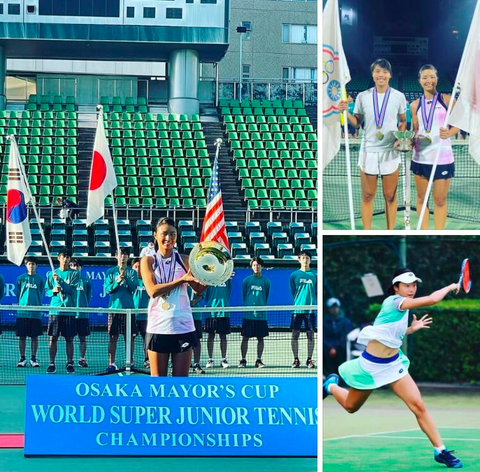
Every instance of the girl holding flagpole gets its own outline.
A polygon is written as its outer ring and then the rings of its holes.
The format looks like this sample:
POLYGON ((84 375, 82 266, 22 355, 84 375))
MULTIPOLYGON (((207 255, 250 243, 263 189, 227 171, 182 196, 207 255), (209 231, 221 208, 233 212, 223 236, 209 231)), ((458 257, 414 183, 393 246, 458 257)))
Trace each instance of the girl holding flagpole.
MULTIPOLYGON (((446 116, 451 96, 438 93, 436 89, 438 81, 437 69, 432 64, 426 64, 419 69, 419 82, 423 90, 423 96, 412 103, 411 108, 413 130, 417 133, 414 140, 413 155, 411 169, 415 176, 415 181, 417 192, 417 212, 419 216, 423 206, 434 161, 440 147, 440 152, 438 162, 433 181, 433 197, 435 205, 434 212, 434 225, 436 230, 444 229, 447 216, 447 197, 452 177, 454 177, 454 156, 450 138, 458 133, 459 129, 455 127, 443 128, 443 124, 446 116)), ((428 205, 420 228, 429 230, 429 211, 428 205)))
POLYGON ((177 231, 175 223, 171 218, 162 218, 157 223, 154 235, 158 252, 154 255, 141 258, 140 269, 142 279, 150 299, 148 310, 147 332, 145 342, 149 358, 152 376, 166 376, 168 372, 168 364, 171 355, 173 367, 172 376, 188 376, 191 362, 193 349, 197 346, 197 340, 188 291, 188 284, 198 294, 202 293, 207 287, 196 280, 193 276, 189 267, 188 257, 179 254, 175 248, 177 237, 177 231))
POLYGON ((358 129, 364 121, 365 132, 361 142, 358 165, 360 166, 362 194, 361 210, 363 226, 366 230, 371 229, 378 176, 381 176, 384 197, 387 229, 394 229, 397 211, 396 191, 398 183, 400 159, 399 153, 394 149, 395 141, 394 131, 406 129, 406 98, 402 93, 390 87, 389 82, 392 76, 392 68, 390 62, 384 59, 377 59, 371 66, 371 71, 375 87, 360 93, 357 97, 353 114, 349 113, 347 101, 340 101, 339 108, 342 112, 346 109, 349 123, 358 129))

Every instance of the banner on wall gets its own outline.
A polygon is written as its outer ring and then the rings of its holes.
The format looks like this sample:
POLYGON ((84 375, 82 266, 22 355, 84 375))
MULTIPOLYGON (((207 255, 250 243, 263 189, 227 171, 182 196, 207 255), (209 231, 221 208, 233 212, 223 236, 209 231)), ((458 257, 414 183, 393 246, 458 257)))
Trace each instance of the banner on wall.
POLYGON ((177 378, 113 377, 105 378, 28 375, 27 381, 26 423, 24 456, 79 455, 112 456, 266 456, 317 457, 317 378, 177 378))

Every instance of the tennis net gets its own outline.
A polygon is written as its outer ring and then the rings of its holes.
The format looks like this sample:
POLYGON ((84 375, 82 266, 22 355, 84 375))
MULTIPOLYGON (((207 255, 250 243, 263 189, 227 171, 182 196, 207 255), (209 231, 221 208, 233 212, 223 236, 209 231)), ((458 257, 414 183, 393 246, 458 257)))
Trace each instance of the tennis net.
MULTIPOLYGON (((455 158, 455 176, 452 180, 448 196, 448 217, 454 219, 476 223, 480 221, 480 213, 478 209, 480 205, 480 167, 471 157, 468 152, 468 142, 459 141, 453 143, 453 150, 455 158)), ((350 220, 348 200, 348 190, 346 158, 344 144, 334 159, 327 165, 323 172, 323 223, 329 223, 350 220)), ((360 218, 361 192, 360 173, 357 163, 359 154, 360 140, 352 140, 350 144, 350 151, 352 178, 353 200, 355 218, 360 218)), ((397 193, 398 209, 405 210, 405 193, 404 189, 405 175, 405 156, 403 156, 397 193)), ((374 214, 376 215, 384 213, 384 202, 381 185, 381 179, 379 179, 374 206, 374 214)), ((416 190, 412 173, 411 182, 411 210, 416 212, 416 190)), ((429 200, 429 211, 433 214, 434 207, 433 198, 429 200)))
MULTIPOLYGON (((317 368, 307 368, 307 338, 303 324, 299 339, 299 357, 301 361, 301 368, 292 368, 293 356, 291 346, 292 332, 290 328, 292 312, 296 310, 310 310, 316 313, 317 306, 277 306, 275 307, 263 307, 193 308, 194 318, 201 319, 204 327, 207 311, 211 317, 223 312, 230 316, 232 333, 227 336, 227 356, 229 368, 221 367, 220 341, 218 334, 215 338, 213 353, 214 367, 206 369, 206 363, 209 358, 207 348, 207 333, 202 332, 200 364, 207 376, 317 376, 317 368), (257 338, 250 338, 248 345, 246 368, 238 368, 241 352, 242 335, 241 330, 243 318, 252 318, 253 311, 257 313, 257 317, 267 319, 269 335, 264 338, 264 349, 262 357, 265 368, 255 368, 257 356, 257 338)), ((56 313, 64 314, 80 312, 88 316, 90 324, 90 335, 86 337, 86 359, 89 367, 79 367, 79 336, 75 337, 73 343, 75 372, 70 375, 105 375, 105 370, 108 365, 108 351, 110 337, 107 330, 108 313, 124 317, 126 323, 125 336, 120 335, 117 343, 115 363, 120 370, 113 375, 150 374, 149 368, 144 367, 144 346, 142 338, 138 333, 133 343, 133 349, 124 342, 131 332, 136 333, 136 324, 131 314, 145 314, 147 310, 121 310, 66 308, 55 308, 56 313)), ((29 312, 41 312, 42 333, 38 338, 37 360, 41 366, 33 368, 30 363, 31 353, 31 337, 26 340, 26 366, 16 367, 20 359, 19 342, 16 332, 16 323, 18 306, 0 306, 0 385, 24 385, 28 374, 47 375, 46 370, 50 363, 49 350, 49 336, 46 334, 50 307, 28 307, 29 312)), ((55 362, 57 375, 66 375, 66 346, 64 337, 58 339, 58 349, 55 362)), ((317 354, 316 327, 313 336, 315 347, 312 357, 316 365, 317 354)), ((192 369, 190 375, 204 375, 197 373, 192 369)))

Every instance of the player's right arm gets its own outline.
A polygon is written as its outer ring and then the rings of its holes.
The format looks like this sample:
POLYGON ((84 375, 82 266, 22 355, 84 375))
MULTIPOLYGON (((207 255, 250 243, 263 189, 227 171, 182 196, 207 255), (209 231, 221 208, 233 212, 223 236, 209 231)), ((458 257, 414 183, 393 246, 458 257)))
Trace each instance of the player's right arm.
POLYGON ((417 112, 419 103, 419 99, 417 99, 410 105, 410 109, 412 124, 412 129, 417 133, 418 133, 419 127, 419 123, 417 115, 417 112))
POLYGON ((162 284, 158 284, 156 280, 153 268, 154 258, 153 256, 146 256, 141 259, 140 265, 143 283, 148 294, 151 298, 161 297, 170 293, 174 289, 185 283, 188 283, 196 280, 192 275, 190 270, 181 277, 167 283, 162 284))
POLYGON ((441 289, 434 292, 428 296, 416 298, 405 298, 400 306, 402 310, 419 308, 422 307, 435 305, 444 299, 446 295, 452 291, 458 291, 459 287, 458 283, 453 283, 441 289))

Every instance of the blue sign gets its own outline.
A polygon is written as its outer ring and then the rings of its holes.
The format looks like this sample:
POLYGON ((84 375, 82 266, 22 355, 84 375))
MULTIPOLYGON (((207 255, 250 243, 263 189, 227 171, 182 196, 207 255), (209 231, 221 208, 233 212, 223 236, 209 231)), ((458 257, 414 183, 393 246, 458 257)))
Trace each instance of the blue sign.
MULTIPOLYGON (((294 270, 290 269, 264 269, 262 274, 271 280, 271 288, 268 304, 272 306, 275 305, 289 305, 293 304, 293 298, 290 292, 289 277, 294 270)), ((108 306, 109 296, 104 289, 105 272, 112 266, 85 266, 81 273, 92 281, 92 299, 90 306, 96 308, 103 308, 108 306)), ((19 267, 15 266, 1 266, 1 272, 6 284, 5 295, 0 304, 5 305, 9 305, 17 303, 16 294, 16 279, 26 271, 24 266, 19 267)), ((235 269, 235 275, 233 279, 231 306, 242 306, 242 283, 244 279, 252 274, 252 269, 235 269)), ((39 266, 36 273, 45 278, 48 271, 50 271, 50 267, 43 266, 39 266)), ((50 305, 50 299, 44 296, 43 305, 50 305)))
POLYGON ((28 375, 27 383, 26 427, 24 455, 28 456, 49 455, 162 456, 292 456, 317 457, 317 378, 233 378, 111 377, 105 378, 28 375))

